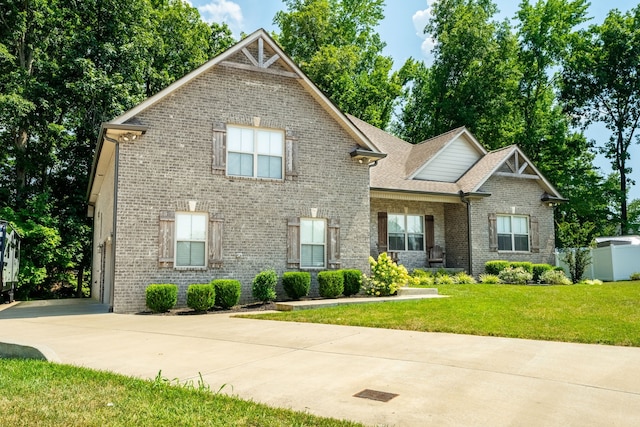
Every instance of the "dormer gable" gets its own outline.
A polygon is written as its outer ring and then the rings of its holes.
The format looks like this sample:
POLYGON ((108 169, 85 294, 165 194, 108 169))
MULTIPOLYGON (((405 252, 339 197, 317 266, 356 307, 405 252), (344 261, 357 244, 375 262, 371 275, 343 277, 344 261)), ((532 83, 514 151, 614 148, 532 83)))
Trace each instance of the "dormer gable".
POLYGON ((553 202, 553 203, 566 201, 555 188, 542 174, 533 164, 530 159, 526 156, 518 146, 512 145, 488 153, 479 161, 465 174, 461 178, 457 183, 463 193, 471 193, 482 192, 482 187, 489 178, 496 176, 531 180, 537 182, 543 191, 541 199, 544 202, 553 202))
POLYGON ((420 158, 419 152, 433 152, 428 158, 422 160, 422 164, 409 174, 409 179, 429 181, 455 182, 459 179, 477 162, 486 154, 486 150, 481 145, 466 128, 463 127, 423 142, 415 146, 412 151, 412 157, 416 160, 420 158))

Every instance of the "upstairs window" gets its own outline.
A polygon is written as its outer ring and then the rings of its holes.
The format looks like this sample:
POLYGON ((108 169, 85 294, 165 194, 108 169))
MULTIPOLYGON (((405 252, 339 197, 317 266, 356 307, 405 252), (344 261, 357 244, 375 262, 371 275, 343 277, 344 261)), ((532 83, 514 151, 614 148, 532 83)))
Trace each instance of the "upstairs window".
POLYGON ((238 176, 258 178, 282 179, 283 173, 284 135, 282 131, 233 126, 228 126, 227 131, 227 174, 231 176, 238 176))
POLYGON ((497 227, 498 249, 500 251, 529 251, 529 230, 528 217, 524 216, 506 215, 497 215, 497 227))
POLYGON ((418 215, 410 215, 388 214, 388 251, 424 251, 424 224, 423 217, 418 215))
POLYGON ((207 215, 203 213, 175 213, 176 232, 175 267, 206 267, 207 219, 207 215))

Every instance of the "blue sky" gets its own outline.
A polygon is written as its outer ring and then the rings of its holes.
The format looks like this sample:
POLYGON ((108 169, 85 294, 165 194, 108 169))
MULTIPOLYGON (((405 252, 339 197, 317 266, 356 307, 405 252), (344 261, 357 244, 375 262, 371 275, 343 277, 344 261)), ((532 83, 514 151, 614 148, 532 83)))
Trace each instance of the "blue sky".
MULTIPOLYGON (((430 6, 435 0, 386 0, 385 17, 378 29, 382 39, 387 45, 384 53, 394 59, 394 65, 397 69, 410 57, 430 62, 432 44, 427 36, 422 31, 429 17, 430 6)), ((203 18, 209 22, 227 22, 237 38, 241 32, 250 33, 259 28, 263 28, 270 32, 278 29, 273 23, 273 18, 276 12, 285 8, 282 0, 190 0, 191 4, 198 8, 203 18)), ((617 8, 622 11, 627 11, 639 4, 637 0, 592 0, 588 15, 593 18, 589 23, 601 23, 610 9, 617 8)), ((631 177, 639 183, 631 190, 630 199, 640 198, 640 145, 635 145, 631 154, 632 166, 636 165, 631 177)), ((500 18, 513 18, 521 0, 494 0, 500 11, 500 18)), ((604 126, 594 126, 587 131, 587 137, 596 140, 599 146, 609 138, 604 126)), ((611 170, 610 162, 603 158, 598 158, 596 164, 607 175, 611 170)))

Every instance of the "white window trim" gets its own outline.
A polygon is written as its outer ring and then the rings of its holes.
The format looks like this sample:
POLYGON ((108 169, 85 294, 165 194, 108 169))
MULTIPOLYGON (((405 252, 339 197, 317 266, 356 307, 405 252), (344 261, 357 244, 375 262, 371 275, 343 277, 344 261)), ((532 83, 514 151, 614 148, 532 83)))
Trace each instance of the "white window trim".
POLYGON ((525 215, 503 214, 496 214, 497 222, 500 217, 507 217, 510 219, 511 227, 510 227, 512 231, 509 233, 511 237, 511 247, 514 249, 500 249, 500 234, 505 235, 508 233, 500 233, 498 229, 496 223, 496 236, 498 248, 498 252, 511 253, 531 253, 531 233, 530 228, 531 228, 529 216, 525 215), (525 218, 526 222, 527 250, 515 250, 515 235, 518 234, 514 232, 513 219, 515 218, 525 218))
POLYGON ((415 214, 393 213, 387 213, 387 247, 389 251, 394 252, 409 252, 416 253, 425 252, 426 238, 425 226, 425 222, 424 215, 415 214), (410 216, 415 217, 419 217, 422 225, 422 229, 423 249, 421 250, 412 250, 408 249, 408 238, 409 234, 419 234, 417 233, 407 233, 407 217, 410 216), (404 250, 395 249, 391 249, 390 242, 390 238, 392 234, 397 234, 390 231, 389 222, 389 217, 393 215, 394 216, 402 216, 404 219, 404 250))
POLYGON ((300 218, 300 247, 299 251, 300 255, 300 269, 311 270, 322 270, 327 268, 327 233, 328 229, 327 226, 328 221, 324 218, 300 218), (309 266, 303 265, 302 253, 302 249, 303 245, 321 246, 320 244, 314 243, 310 243, 304 242, 303 237, 302 228, 303 230, 302 223, 305 221, 319 221, 323 222, 324 226, 324 241, 322 245, 323 247, 323 266, 309 266))
MULTIPOLYGON (((227 135, 227 148, 225 154, 225 172, 227 176, 231 177, 281 181, 284 180, 285 174, 285 145, 286 135, 284 131, 279 129, 234 125, 227 125, 226 133, 227 135), (282 154, 281 159, 281 178, 262 177, 258 176, 258 162, 257 133, 259 131, 264 131, 282 134, 282 145, 281 149, 282 154), (229 150, 229 129, 248 129, 252 131, 254 138, 253 152, 237 151, 229 150), (229 174, 229 153, 247 154, 251 154, 253 158, 253 176, 229 174)), ((271 157, 278 157, 276 156, 268 156, 271 157)))
POLYGON ((174 268, 178 270, 200 270, 207 269, 208 261, 208 254, 209 246, 208 248, 209 230, 209 215, 205 212, 175 212, 175 227, 174 250, 174 268), (178 239, 178 235, 177 231, 179 218, 180 215, 201 216, 205 218, 204 256, 203 265, 190 265, 186 266, 178 265, 178 242, 203 242, 203 240, 186 240, 178 239))

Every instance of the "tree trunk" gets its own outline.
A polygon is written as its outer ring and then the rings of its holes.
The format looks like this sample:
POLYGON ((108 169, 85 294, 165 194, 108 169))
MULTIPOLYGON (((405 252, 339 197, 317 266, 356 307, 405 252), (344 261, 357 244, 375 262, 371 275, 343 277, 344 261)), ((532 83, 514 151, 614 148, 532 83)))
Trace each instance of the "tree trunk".
POLYGON ((77 280, 76 296, 81 299, 83 296, 83 286, 84 272, 84 268, 81 264, 78 271, 77 280))

